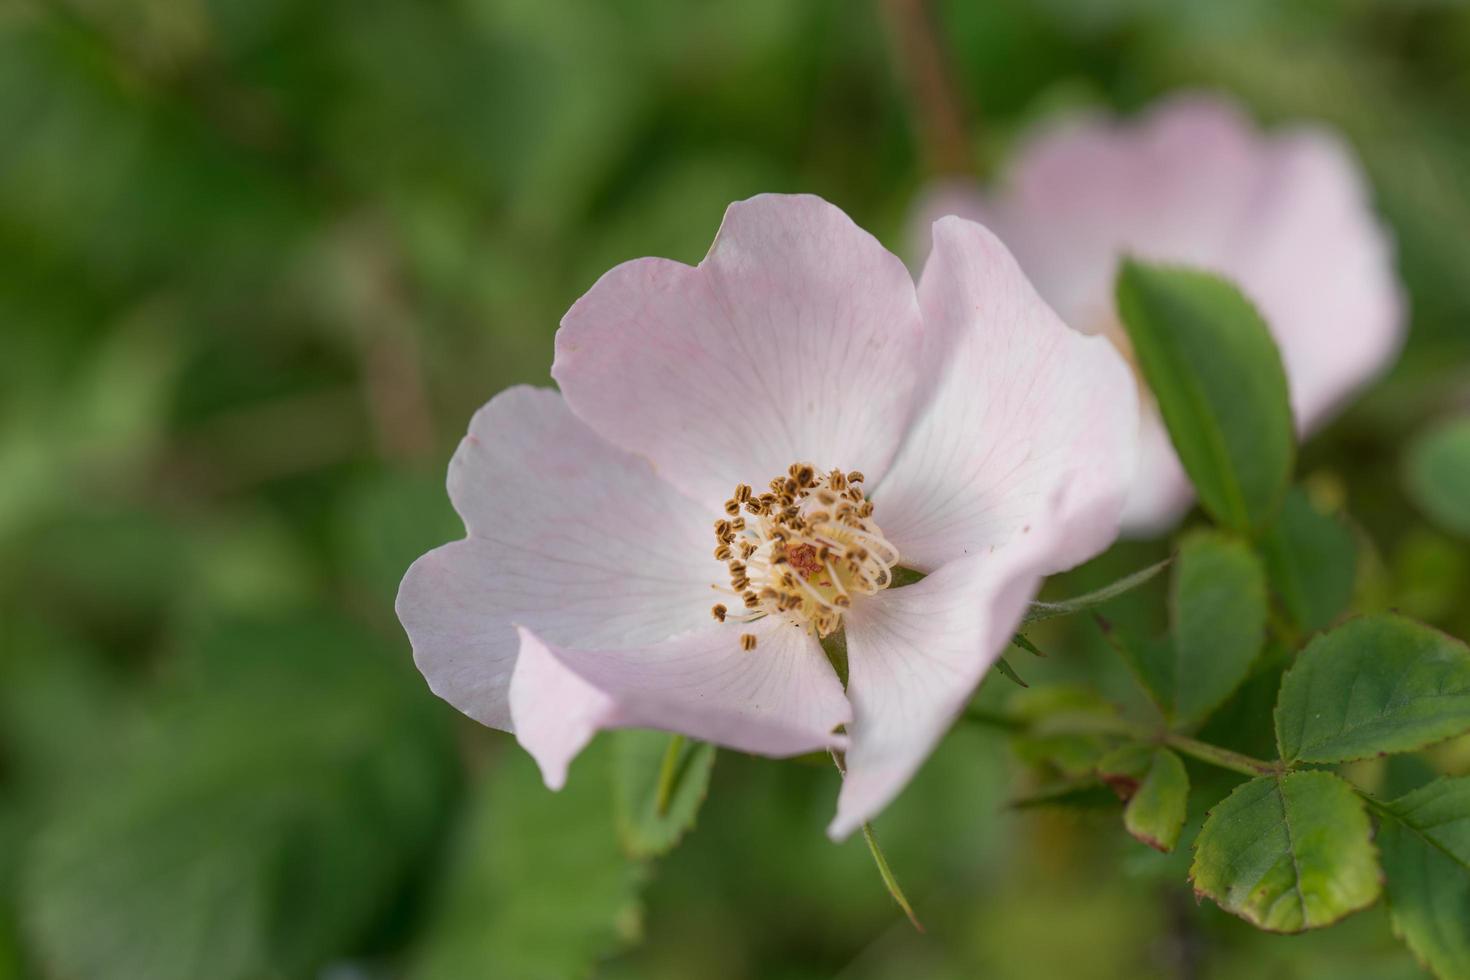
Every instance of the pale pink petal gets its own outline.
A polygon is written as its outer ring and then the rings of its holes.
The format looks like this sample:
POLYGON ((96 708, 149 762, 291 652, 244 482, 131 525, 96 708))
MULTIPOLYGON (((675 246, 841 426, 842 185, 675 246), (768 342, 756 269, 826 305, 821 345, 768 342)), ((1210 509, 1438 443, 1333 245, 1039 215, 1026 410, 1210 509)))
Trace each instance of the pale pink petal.
POLYGON ((575 412, 606 439, 652 459, 662 476, 699 499, 717 505, 741 481, 759 486, 797 461, 879 474, 886 469, 910 416, 917 379, 921 324, 912 282, 901 262, 835 207, 815 197, 764 195, 730 206, 711 250, 697 268, 655 258, 628 262, 608 272, 568 312, 557 335, 554 375, 575 412))
POLYGON ((874 488, 875 520, 899 551, 902 565, 928 571, 960 557, 983 554, 1050 520, 1064 524, 1046 573, 1072 566, 1105 548, 1116 536, 1119 514, 1134 472, 1138 418, 1136 382, 1117 350, 1102 338, 1087 338, 1066 327, 1036 294, 1004 246, 982 226, 950 216, 933 226, 934 246, 920 283, 920 299, 931 344, 925 355, 935 361, 942 378, 886 478, 874 488), (1067 490, 1062 509, 1052 508, 1059 490, 1067 490))
POLYGON ((919 212, 932 215, 938 208, 982 222, 1006 242, 1040 293, 1068 324, 1089 334, 1109 330, 1113 315, 1112 290, 1121 254, 1215 268, 1243 233, 1265 169, 1250 121, 1229 103, 1209 97, 1191 95, 1172 98, 1135 123, 1121 124, 1102 114, 1075 115, 1044 126, 1021 145, 1008 169, 1000 193, 983 196, 976 185, 943 184, 919 212))
MULTIPOLYGON (((920 221, 942 211, 981 219, 1006 241, 1040 292, 1069 325, 1085 333, 1120 334, 1113 302, 1113 283, 1121 254, 1208 268, 1232 279, 1256 302, 1274 332, 1286 366, 1298 428, 1305 432, 1324 422, 1349 395, 1387 366, 1401 342, 1405 322, 1404 297, 1394 276, 1390 238, 1372 213, 1365 183, 1346 146, 1321 131, 1298 129, 1265 136, 1231 104, 1207 95, 1171 98, 1135 121, 1121 122, 1097 114, 1046 127, 1019 149, 1002 188, 990 196, 955 182, 937 186, 917 207, 920 221)), ((1126 531, 1154 533, 1168 528, 1185 510, 1192 494, 1173 455, 1152 451, 1161 429, 1154 407, 1146 405, 1138 481, 1124 514, 1126 531)))
POLYGON ((519 743, 536 758, 549 788, 562 786, 569 763, 599 729, 630 727, 662 729, 747 752, 780 757, 846 745, 846 738, 833 730, 851 720, 851 709, 835 674, 813 636, 775 616, 748 625, 714 624, 655 645, 624 650, 573 649, 549 644, 528 629, 520 629, 520 653, 508 699, 519 743), (757 636, 757 647, 747 651, 739 644, 742 632, 757 636))
POLYGON ((1155 403, 1148 397, 1141 413, 1137 465, 1120 521, 1121 528, 1127 533, 1139 536, 1154 536, 1166 533, 1178 523, 1193 503, 1195 495, 1192 484, 1174 450, 1170 437, 1155 403))
POLYGON ((1270 168, 1250 236, 1221 265, 1221 271, 1239 280, 1273 328, 1289 378, 1291 399, 1299 429, 1307 433, 1329 419, 1353 393, 1388 367, 1401 345, 1407 320, 1405 298, 1394 272, 1391 239, 1371 210, 1368 189, 1347 147, 1329 133, 1301 128, 1278 136, 1269 147, 1270 168))
POLYGON ((853 607, 846 620, 849 672, 848 696, 854 706, 845 774, 829 835, 840 840, 879 812, 904 787, 964 707, 980 681, 1006 645, 1059 548, 1065 523, 1060 509, 1014 541, 994 551, 951 562, 914 585, 882 592, 853 607))
POLYGON ((611 446, 580 422, 555 391, 522 387, 505 390, 477 413, 449 468, 450 495, 470 535, 424 555, 409 569, 398 592, 397 611, 413 645, 416 662, 435 693, 486 725, 509 730, 512 722, 506 696, 519 645, 512 623, 525 624, 555 643, 614 648, 656 641, 711 622, 712 584, 728 576, 712 555, 714 515, 662 482, 647 461, 611 446))
POLYGON ((935 180, 922 189, 909 211, 905 228, 905 255, 915 277, 920 276, 929 257, 933 242, 933 225, 944 217, 953 216, 977 223, 992 229, 998 229, 1003 219, 1001 215, 990 213, 992 203, 973 179, 950 176, 935 180))

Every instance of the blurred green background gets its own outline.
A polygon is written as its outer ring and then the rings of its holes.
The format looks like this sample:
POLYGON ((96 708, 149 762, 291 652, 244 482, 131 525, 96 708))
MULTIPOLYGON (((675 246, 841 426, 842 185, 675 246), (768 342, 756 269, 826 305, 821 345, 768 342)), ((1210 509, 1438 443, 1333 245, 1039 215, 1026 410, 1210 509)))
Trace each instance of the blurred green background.
MULTIPOLYGON (((446 462, 473 409, 508 383, 545 383, 558 318, 604 269, 638 255, 699 259, 729 201, 767 190, 820 193, 899 250, 908 206, 928 176, 915 111, 882 5, 851 0, 8 0, 0 20, 0 978, 769 978, 1418 977, 1378 907, 1322 934, 1264 936, 1189 894, 1184 855, 1157 856, 1126 838, 1115 816, 1006 809, 1032 783, 995 732, 957 730, 876 828, 930 933, 914 934, 890 902, 860 840, 834 847, 822 834, 837 790, 832 769, 720 755, 699 824, 680 849, 656 863, 624 858, 614 829, 606 738, 575 765, 568 790, 552 796, 508 736, 476 727, 427 694, 391 609, 399 576, 418 553, 462 533, 441 486, 446 462)), ((933 7, 982 168, 993 173, 1023 126, 1060 107, 1101 102, 1128 111, 1180 86, 1232 91, 1267 122, 1313 116, 1340 127, 1361 154, 1398 244, 1415 316, 1407 352, 1393 374, 1306 450, 1303 469, 1315 493, 1347 505, 1364 532, 1360 607, 1395 608, 1470 636, 1470 553, 1411 506, 1401 478, 1405 440, 1428 424, 1470 407, 1470 6, 1450 0, 1093 0, 952 0, 933 7)), ((1051 658, 1018 664, 1032 684, 1087 679, 1123 696, 1128 682, 1086 623, 1037 634, 1051 658)), ((1163 553, 1163 545, 1130 545, 1052 586, 1060 595, 1106 581, 1163 553)), ((1463 744, 1427 760, 1447 772, 1470 768, 1463 744)), ((1157 615, 1157 596, 1120 602, 1119 617, 1157 615)))

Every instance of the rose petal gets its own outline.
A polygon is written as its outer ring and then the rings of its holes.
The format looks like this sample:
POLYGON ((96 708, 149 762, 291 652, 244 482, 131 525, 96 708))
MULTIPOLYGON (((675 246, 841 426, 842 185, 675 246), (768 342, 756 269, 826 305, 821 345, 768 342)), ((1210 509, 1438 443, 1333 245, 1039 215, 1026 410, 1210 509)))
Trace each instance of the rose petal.
MULTIPOLYGON (((1087 333, 1117 332, 1112 283, 1121 254, 1212 269, 1235 281, 1260 307, 1283 353, 1298 428, 1306 433, 1327 420, 1349 395, 1385 368, 1402 342, 1406 316, 1403 292, 1395 279, 1390 238, 1371 210, 1366 185, 1350 151, 1337 139, 1316 129, 1292 129, 1265 136, 1236 108, 1217 97, 1190 95, 1168 100, 1137 120, 1121 122, 1096 114, 1044 128, 1019 151, 1001 191, 983 197, 974 186, 950 182, 936 187, 917 208, 919 222, 945 212, 983 221, 1006 241, 1040 292, 1070 326, 1087 333)), ((1175 524, 1193 495, 1172 452, 1152 451, 1166 435, 1152 405, 1145 406, 1138 482, 1125 509, 1124 528, 1131 533, 1157 533, 1175 524)), ((927 249, 927 229, 916 252, 927 249)))
POLYGON ((829 836, 840 840, 875 815, 900 792, 962 710, 978 684, 1005 647, 1061 544, 1062 519, 1055 519, 996 551, 951 562, 914 585, 884 591, 853 607, 846 620, 849 667, 848 697, 854 706, 845 774, 829 836))
POLYGON ((661 259, 639 259, 611 270, 569 310, 558 333, 554 375, 576 413, 608 440, 653 459, 661 475, 697 499, 718 505, 740 481, 760 485, 798 461, 879 475, 888 465, 911 413, 918 371, 921 326, 913 285, 901 262, 832 205, 812 196, 765 195, 731 205, 710 252, 697 268, 661 259))
MULTIPOLYGON (((1185 95, 1163 103, 1138 122, 1121 124, 1101 113, 1079 114, 1045 125, 1023 143, 1009 167, 1000 192, 990 196, 955 182, 940 186, 920 212, 937 217, 936 209, 983 223, 1004 240, 1040 293, 1068 324, 1089 334, 1101 331, 1112 315, 1112 290, 1118 260, 1124 252, 1141 257, 1215 268, 1247 225, 1246 217, 1255 201, 1265 164, 1256 150, 1250 122, 1231 104, 1207 96, 1185 95)), ((916 228, 916 250, 927 251, 928 229, 916 228)))
POLYGON ((1065 529, 1047 572, 1056 571, 1088 558, 1114 540, 1123 500, 1134 473, 1138 419, 1136 382, 1118 352, 1102 338, 1087 338, 1066 327, 1036 294, 1005 247, 982 226, 950 216, 933 226, 934 247, 920 283, 920 300, 932 344, 927 355, 940 363, 941 381, 886 478, 874 489, 875 519, 900 552, 902 565, 928 571, 960 557, 985 553, 1048 520, 1060 521, 1065 529), (1067 490, 1064 510, 1048 510, 1060 487, 1067 490))
POLYGON ((1156 406, 1150 399, 1141 412, 1139 436, 1138 461, 1120 520, 1120 526, 1126 533, 1142 536, 1160 535, 1173 528, 1189 509, 1194 499, 1193 486, 1174 449, 1170 437, 1156 406))
POLYGON ((396 610, 411 640, 417 664, 437 694, 486 725, 509 730, 512 718, 505 698, 519 645, 511 622, 526 624, 555 643, 619 647, 657 641, 712 621, 709 611, 716 598, 709 586, 727 576, 713 556, 712 514, 658 479, 647 461, 611 446, 582 424, 554 391, 519 386, 501 393, 477 413, 449 468, 450 495, 470 535, 422 556, 408 571, 400 588, 396 610))
POLYGON ((623 727, 659 728, 747 752, 780 757, 846 745, 846 739, 832 730, 850 721, 851 710, 836 675, 811 635, 774 616, 742 627, 732 623, 702 628, 653 646, 621 651, 576 650, 549 644, 527 629, 520 629, 520 655, 510 687, 510 708, 519 742, 536 760, 550 789, 561 788, 569 763, 598 730, 623 727), (757 647, 747 651, 740 646, 740 633, 756 635, 757 647))
POLYGON ((1407 320, 1405 296, 1395 277, 1390 237, 1371 211, 1368 188, 1347 147, 1327 132, 1298 128, 1272 140, 1268 184, 1255 211, 1258 218, 1250 238, 1222 263, 1223 272, 1236 277, 1272 326, 1288 375, 1293 409, 1300 431, 1311 431, 1337 411, 1350 394, 1387 368, 1401 345, 1407 320))

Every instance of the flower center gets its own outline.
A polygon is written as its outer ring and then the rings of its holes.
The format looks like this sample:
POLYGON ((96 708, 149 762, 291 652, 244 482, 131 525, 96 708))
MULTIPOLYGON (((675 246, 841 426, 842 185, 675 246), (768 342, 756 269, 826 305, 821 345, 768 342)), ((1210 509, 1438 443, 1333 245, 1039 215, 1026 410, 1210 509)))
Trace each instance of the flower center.
MULTIPOLYGON (((874 504, 863 497, 861 472, 834 470, 821 476, 811 464, 795 463, 785 474, 770 481, 768 492, 756 494, 749 485, 740 484, 723 508, 727 516, 715 522, 716 558, 727 565, 730 585, 713 587, 736 597, 737 612, 720 603, 711 610, 718 621, 748 622, 779 613, 795 625, 825 637, 838 629, 855 596, 873 594, 888 586, 899 555, 872 519, 874 504)), ((754 636, 745 634, 741 643, 748 649, 754 646, 754 636)))

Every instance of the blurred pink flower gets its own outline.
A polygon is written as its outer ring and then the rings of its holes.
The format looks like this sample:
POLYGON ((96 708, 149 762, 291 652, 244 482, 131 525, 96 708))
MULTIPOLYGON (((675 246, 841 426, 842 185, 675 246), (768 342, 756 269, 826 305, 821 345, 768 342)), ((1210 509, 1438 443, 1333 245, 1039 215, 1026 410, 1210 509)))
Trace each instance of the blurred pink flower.
POLYGON ((648 257, 607 272, 562 320, 552 372, 563 393, 521 386, 499 394, 476 415, 449 468, 448 490, 469 535, 420 557, 404 578, 396 607, 432 690, 483 724, 514 732, 556 789, 570 762, 598 729, 626 726, 661 728, 745 751, 780 756, 832 747, 846 751, 847 773, 830 833, 840 839, 882 808, 909 780, 1006 644, 1042 576, 1082 561, 1112 542, 1135 457, 1136 385, 1110 344, 1069 331, 1037 296, 1005 248, 983 227, 952 217, 935 224, 932 256, 917 288, 901 262, 836 208, 812 196, 762 196, 730 206, 709 255, 696 267, 648 257), (844 627, 850 680, 845 691, 817 640, 844 627), (887 589, 898 566, 929 573, 918 583, 887 589))
MULTIPOLYGON (((1384 369, 1398 351, 1405 324, 1405 302, 1393 268, 1391 240, 1371 210, 1367 187, 1348 147, 1328 131, 1302 127, 1264 135, 1232 105, 1214 97, 1192 95, 1170 99, 1132 123, 1091 115, 1052 125, 1023 142, 1000 189, 988 195, 971 183, 949 183, 930 189, 916 209, 914 251, 927 253, 927 230, 937 216, 952 214, 980 221, 1005 240, 1041 294, 1068 324, 1088 334, 1104 334, 1129 347, 1114 312, 1113 282, 1121 254, 1213 270, 1233 280, 1255 302, 1272 329, 1284 360, 1298 429, 1307 433, 1327 420, 1351 394, 1384 369)), ((1194 495, 1154 406, 1143 408, 1138 475, 1123 516, 1124 531, 1147 534, 1169 529, 1188 507, 1194 495)))

